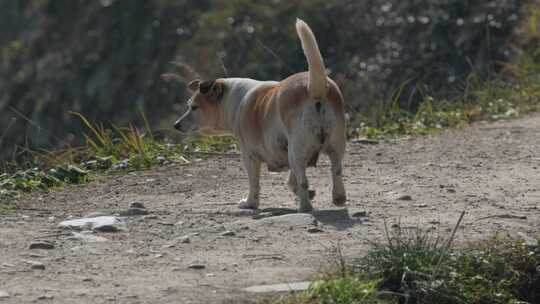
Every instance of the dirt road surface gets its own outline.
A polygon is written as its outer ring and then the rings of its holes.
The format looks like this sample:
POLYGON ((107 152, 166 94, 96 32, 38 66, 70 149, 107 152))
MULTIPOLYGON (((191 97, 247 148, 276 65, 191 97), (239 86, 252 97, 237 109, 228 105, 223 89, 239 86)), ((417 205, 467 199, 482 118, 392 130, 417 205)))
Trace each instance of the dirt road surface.
POLYGON ((31 194, 19 200, 17 212, 0 215, 0 291, 8 294, 0 302, 16 303, 248 303, 257 297, 242 290, 251 285, 291 282, 308 279, 331 263, 332 250, 339 241, 345 256, 358 256, 367 250, 369 241, 384 238, 384 220, 390 224, 399 222, 405 229, 418 226, 448 235, 463 209, 467 212, 457 235, 457 242, 463 244, 487 237, 496 232, 513 236, 537 236, 540 231, 540 114, 512 121, 477 124, 466 129, 445 131, 437 135, 404 139, 376 144, 349 143, 344 168, 348 200, 347 208, 335 208, 330 201, 329 161, 323 157, 316 168, 309 172, 310 182, 316 190, 314 219, 304 215, 281 215, 295 208, 295 198, 286 188, 286 173, 262 173, 261 213, 238 210, 236 204, 247 192, 247 180, 239 155, 206 157, 189 165, 174 165, 153 170, 101 177, 87 185, 67 187, 48 194, 31 194), (142 202, 150 214, 125 217, 127 231, 78 235, 56 226, 67 218, 79 218, 90 213, 117 214, 125 210, 131 201, 142 202), (28 249, 34 240, 53 241, 54 249, 28 249))

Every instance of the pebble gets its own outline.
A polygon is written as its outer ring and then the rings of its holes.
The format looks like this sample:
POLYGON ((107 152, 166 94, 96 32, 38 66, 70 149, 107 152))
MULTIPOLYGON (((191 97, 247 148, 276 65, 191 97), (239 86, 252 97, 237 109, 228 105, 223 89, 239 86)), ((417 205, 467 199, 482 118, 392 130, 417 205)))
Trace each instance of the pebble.
POLYGON ((142 202, 137 201, 133 201, 129 203, 128 208, 137 208, 144 209, 146 208, 142 202))
POLYGON ((253 286, 243 289, 246 291, 256 293, 282 292, 304 291, 308 289, 311 283, 312 282, 295 282, 279 284, 267 285, 261 285, 253 286))
POLYGON ((352 217, 365 217, 367 216, 367 212, 365 211, 357 211, 359 212, 354 212, 352 215, 352 217))
POLYGON ((237 234, 233 231, 226 231, 222 233, 219 235, 225 237, 228 236, 234 236, 237 234))
MULTIPOLYGON (((92 212, 87 214, 83 217, 86 218, 92 218, 104 216, 106 216, 108 215, 102 212, 92 212)), ((66 218, 66 220, 70 220, 75 218, 71 216, 71 217, 66 218)))
POLYGON ((0 290, 0 299, 6 299, 10 297, 9 293, 5 291, 0 290))
POLYGON ((191 243, 191 241, 189 237, 190 236, 183 236, 179 238, 180 243, 191 243))
POLYGON ((412 196, 410 195, 406 195, 406 194, 404 195, 398 195, 396 198, 397 200, 410 201, 412 200, 412 196))
POLYGON ((43 263, 32 261, 27 261, 27 264, 28 262, 31 266, 31 269, 38 270, 45 270, 45 265, 43 263))
POLYGON ((352 143, 358 144, 375 145, 379 144, 379 141, 371 139, 365 138, 358 138, 353 140, 352 139, 352 143))
POLYGON ((37 240, 35 241, 34 241, 30 244, 29 249, 54 249, 54 243, 50 242, 52 241, 41 240, 37 240))
POLYGON ((205 265, 201 263, 193 263, 188 265, 188 268, 193 269, 202 269, 206 268, 206 265, 205 265))
POLYGON ((121 215, 128 216, 143 215, 147 215, 148 213, 148 211, 144 208, 129 207, 126 211, 121 213, 121 215))
POLYGON ((325 232, 321 229, 316 227, 314 227, 307 229, 307 232, 310 233, 318 233, 325 232))
POLYGON ((62 228, 67 228, 83 230, 92 230, 102 232, 114 232, 127 230, 125 222, 121 219, 117 217, 113 216, 101 216, 97 217, 91 218, 86 218, 76 219, 64 221, 59 223, 58 226, 62 228))

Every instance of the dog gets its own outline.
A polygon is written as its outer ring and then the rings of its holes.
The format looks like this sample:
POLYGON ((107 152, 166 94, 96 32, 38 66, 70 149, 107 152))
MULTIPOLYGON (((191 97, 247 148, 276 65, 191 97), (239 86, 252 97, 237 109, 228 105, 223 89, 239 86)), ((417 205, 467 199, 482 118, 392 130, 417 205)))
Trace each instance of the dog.
POLYGON ((261 163, 266 163, 269 171, 285 171, 290 169, 288 181, 289 188, 299 197, 298 212, 311 212, 313 208, 310 199, 314 192, 309 190, 306 167, 315 166, 320 153, 326 154, 331 161, 332 187, 332 202, 339 207, 346 203, 346 194, 342 178, 342 164, 346 143, 344 102, 342 93, 336 83, 326 75, 325 65, 315 37, 311 29, 304 21, 296 19, 296 28, 308 65, 308 71, 294 74, 281 81, 261 81, 244 78, 222 78, 208 81, 194 80, 187 85, 193 94, 188 101, 189 108, 175 123, 173 127, 183 133, 209 135, 217 135, 232 134, 238 141, 243 161, 249 180, 249 192, 248 197, 240 201, 238 207, 244 209, 257 209, 259 205, 261 163))

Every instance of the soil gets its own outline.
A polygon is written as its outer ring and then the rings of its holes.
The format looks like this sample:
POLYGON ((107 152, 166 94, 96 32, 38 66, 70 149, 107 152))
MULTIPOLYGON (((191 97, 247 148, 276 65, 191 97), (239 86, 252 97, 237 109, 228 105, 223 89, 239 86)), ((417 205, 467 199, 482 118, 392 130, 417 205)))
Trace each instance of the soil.
POLYGON ((336 259, 335 249, 338 245, 345 257, 358 256, 366 252, 371 241, 384 239, 385 225, 399 224, 404 229, 423 227, 448 237, 462 211, 467 211, 456 236, 457 246, 489 237, 495 234, 536 237, 540 228, 540 115, 532 115, 518 120, 478 124, 464 129, 448 130, 436 135, 406 138, 374 144, 349 142, 343 170, 349 198, 346 209, 331 205, 329 162, 325 157, 309 173, 310 183, 318 192, 314 200, 316 229, 308 217, 297 215, 278 216, 295 210, 296 200, 286 188, 286 173, 262 172, 261 213, 238 210, 237 203, 247 192, 247 178, 238 155, 212 156, 193 161, 188 165, 173 165, 152 170, 100 177, 86 185, 65 187, 46 194, 35 193, 18 200, 18 211, 0 215, 0 290, 10 295, 2 301, 12 303, 42 302, 68 303, 250 303, 259 297, 242 290, 252 285, 293 282, 309 279, 321 271, 330 268, 336 259), (71 231, 59 229, 57 224, 69 217, 79 218, 93 212, 112 214, 124 211, 132 200, 142 202, 151 214, 126 217, 127 231, 93 234, 106 238, 105 242, 90 242, 74 238, 71 231), (47 239, 55 244, 53 249, 29 249, 30 242, 47 239))

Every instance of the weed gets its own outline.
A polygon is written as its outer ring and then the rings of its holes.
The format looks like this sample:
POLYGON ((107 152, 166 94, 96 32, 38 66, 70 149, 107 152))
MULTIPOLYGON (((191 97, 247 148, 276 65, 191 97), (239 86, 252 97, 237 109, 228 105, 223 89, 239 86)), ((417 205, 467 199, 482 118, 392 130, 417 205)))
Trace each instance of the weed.
POLYGON ((31 156, 31 167, 25 170, 17 169, 17 166, 6 166, 6 168, 15 168, 12 174, 4 173, 0 175, 0 201, 6 201, 19 197, 21 193, 30 192, 34 190, 47 191, 51 188, 61 186, 65 184, 82 184, 88 181, 92 173, 106 172, 110 170, 136 170, 148 168, 155 165, 163 165, 178 161, 187 162, 182 156, 182 150, 180 146, 157 140, 153 137, 146 117, 141 112, 141 117, 147 131, 143 133, 132 124, 125 128, 121 128, 114 126, 107 128, 102 124, 93 124, 80 113, 72 113, 81 119, 88 131, 82 135, 85 141, 85 145, 77 148, 70 148, 49 152, 45 151, 39 152, 27 150, 27 154, 31 156))
POLYGON ((488 120, 492 121, 504 119, 514 118, 522 114, 540 110, 540 84, 537 77, 540 65, 533 66, 532 64, 519 70, 526 70, 525 75, 513 82, 504 81, 500 79, 483 80, 474 72, 467 79, 462 89, 462 94, 453 100, 437 100, 432 96, 425 94, 421 84, 417 84, 417 89, 422 99, 415 111, 401 107, 399 101, 403 99, 403 88, 408 82, 403 84, 395 90, 388 101, 378 101, 372 110, 375 114, 373 120, 365 117, 357 117, 356 121, 352 121, 348 130, 348 137, 364 136, 370 138, 405 135, 423 135, 437 132, 445 128, 463 127, 480 120, 488 120))
POLYGON ((374 243, 368 254, 360 259, 358 273, 361 278, 372 280, 381 279, 380 288, 399 295, 399 303, 464 303, 479 304, 516 303, 520 301, 535 303, 539 300, 540 288, 540 254, 524 245, 523 241, 514 241, 495 237, 478 245, 458 250, 449 248, 450 241, 446 245, 439 236, 435 236, 430 232, 418 229, 413 232, 408 232, 398 228, 388 234, 386 243, 374 243))
POLYGON ((386 228, 386 240, 382 242, 373 242, 366 256, 357 259, 347 267, 340 250, 335 251, 337 268, 335 273, 313 282, 307 291, 291 296, 286 297, 274 303, 283 304, 338 303, 365 303, 450 304, 483 304, 538 303, 540 298, 540 238, 536 245, 519 240, 512 240, 496 235, 485 241, 457 249, 452 247, 452 242, 463 217, 463 212, 450 237, 446 240, 433 232, 420 229, 406 230, 397 225, 390 230, 386 228))

